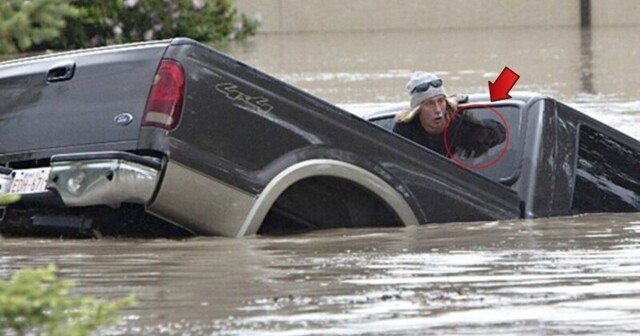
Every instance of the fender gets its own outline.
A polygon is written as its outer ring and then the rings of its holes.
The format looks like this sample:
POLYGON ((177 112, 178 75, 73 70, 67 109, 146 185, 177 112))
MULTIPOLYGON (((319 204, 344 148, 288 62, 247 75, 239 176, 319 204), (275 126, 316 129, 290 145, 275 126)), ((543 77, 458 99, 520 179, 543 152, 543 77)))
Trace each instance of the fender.
POLYGON ((274 177, 265 188, 256 201, 236 237, 247 235, 256 234, 262 222, 271 208, 282 193, 289 187, 299 181, 311 177, 324 176, 339 177, 358 184, 376 195, 386 203, 397 215, 406 227, 420 224, 411 208, 402 195, 380 178, 372 173, 355 165, 331 159, 312 159, 292 165, 274 177))

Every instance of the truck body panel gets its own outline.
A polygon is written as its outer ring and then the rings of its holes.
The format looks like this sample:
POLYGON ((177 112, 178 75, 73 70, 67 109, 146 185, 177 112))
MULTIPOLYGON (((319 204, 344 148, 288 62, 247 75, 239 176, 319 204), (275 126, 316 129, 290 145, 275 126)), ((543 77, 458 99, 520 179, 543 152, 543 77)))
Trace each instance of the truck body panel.
MULTIPOLYGON (((395 110, 365 118, 358 117, 196 41, 179 38, 171 40, 66 53, 0 63, 0 164, 0 204, 5 215, 0 227, 32 227, 34 215, 46 214, 45 219, 36 222, 62 226, 55 216, 84 216, 100 223, 104 214, 133 206, 152 218, 195 234, 238 237, 250 234, 292 232, 337 227, 389 226, 566 215, 588 211, 594 201, 587 199, 577 202, 574 190, 608 190, 612 199, 624 184, 626 194, 610 209, 638 211, 639 184, 636 161, 626 170, 615 165, 602 165, 597 172, 589 169, 595 157, 586 138, 612 148, 611 142, 623 137, 622 152, 637 160, 640 145, 551 98, 529 93, 505 102, 490 103, 487 96, 475 96, 461 105, 478 116, 506 123, 511 139, 466 164, 491 167, 477 172, 389 131, 395 110), (155 99, 179 99, 170 106, 178 106, 175 128, 145 122, 153 112, 153 121, 175 116, 146 110, 152 89, 159 85, 161 64, 167 60, 178 65, 181 91, 176 94, 170 84, 155 99), (623 179, 608 176, 607 188, 602 187, 603 171, 626 173, 623 179), (610 133, 609 143, 593 134, 610 133), (42 176, 44 187, 35 184, 42 176)), ((128 222, 126 212, 115 221, 128 222)))
POLYGON ((134 150, 139 137, 141 117, 154 74, 166 47, 166 43, 131 45, 125 48, 107 48, 84 52, 71 52, 6 62, 0 65, 0 161, 11 161, 33 157, 35 153, 48 151, 58 153, 61 149, 73 147, 72 152, 91 150, 104 144, 128 143, 129 150, 134 150))

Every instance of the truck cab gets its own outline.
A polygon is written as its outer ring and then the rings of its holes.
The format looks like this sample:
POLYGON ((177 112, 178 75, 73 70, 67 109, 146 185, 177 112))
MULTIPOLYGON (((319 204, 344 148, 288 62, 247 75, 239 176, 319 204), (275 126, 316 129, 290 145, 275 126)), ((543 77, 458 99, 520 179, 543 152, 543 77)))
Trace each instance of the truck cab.
MULTIPOLYGON (((522 203, 523 217, 530 218, 600 212, 627 212, 640 210, 640 147, 636 140, 591 118, 569 106, 550 97, 533 93, 514 93, 510 100, 491 102, 488 95, 460 96, 459 101, 459 111, 467 111, 480 120, 490 119, 502 123, 507 131, 507 141, 492 148, 477 158, 467 158, 454 155, 450 158, 462 166, 495 182, 508 187, 516 192, 522 203)), ((364 115, 365 119, 391 132, 394 124, 393 117, 405 107, 396 106, 364 115)))

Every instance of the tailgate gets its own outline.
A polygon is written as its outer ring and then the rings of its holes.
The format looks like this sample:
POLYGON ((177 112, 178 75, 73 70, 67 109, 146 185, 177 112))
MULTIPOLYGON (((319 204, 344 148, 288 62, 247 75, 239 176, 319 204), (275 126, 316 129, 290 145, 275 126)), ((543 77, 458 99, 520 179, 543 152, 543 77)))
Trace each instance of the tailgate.
POLYGON ((65 53, 0 63, 0 157, 12 154, 26 153, 45 149, 129 141, 136 141, 139 136, 141 119, 154 75, 168 42, 163 41, 123 47, 112 47, 65 53))

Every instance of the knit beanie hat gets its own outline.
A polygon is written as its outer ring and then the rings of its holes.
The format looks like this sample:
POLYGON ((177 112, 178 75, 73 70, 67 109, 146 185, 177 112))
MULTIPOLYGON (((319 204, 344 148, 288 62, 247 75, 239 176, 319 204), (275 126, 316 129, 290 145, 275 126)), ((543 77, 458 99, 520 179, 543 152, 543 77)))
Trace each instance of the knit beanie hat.
POLYGON ((414 72, 406 86, 411 98, 410 104, 412 109, 422 104, 426 100, 439 95, 442 95, 446 97, 446 93, 442 84, 442 82, 435 74, 424 72, 414 72), (432 85, 428 85, 428 89, 422 88, 428 84, 426 83, 433 83, 433 81, 440 81, 440 86, 436 87, 432 85), (417 86, 419 90, 416 90, 417 86))

